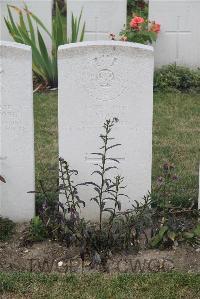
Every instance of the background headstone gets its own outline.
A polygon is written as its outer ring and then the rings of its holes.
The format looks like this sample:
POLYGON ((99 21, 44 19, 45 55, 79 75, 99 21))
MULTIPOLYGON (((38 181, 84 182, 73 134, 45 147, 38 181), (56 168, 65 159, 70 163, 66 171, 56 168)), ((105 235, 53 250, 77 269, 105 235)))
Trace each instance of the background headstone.
MULTIPOLYGON (((59 144, 59 156, 70 162, 71 168, 79 170, 78 182, 92 180, 90 173, 94 170, 95 157, 90 152, 96 152, 101 144, 98 136, 102 133, 102 125, 106 119, 114 117, 120 118, 113 132, 117 142, 123 145, 113 150, 113 156, 121 161, 119 173, 125 176, 126 192, 132 200, 124 199, 122 203, 122 209, 130 208, 133 200, 142 201, 142 197, 151 189, 152 135, 153 93, 153 47, 126 42, 104 41, 96 42, 86 42, 61 46, 59 50, 59 144)), ((86 201, 87 209, 83 209, 83 215, 92 220, 98 220, 97 206, 88 199, 95 193, 89 191, 89 188, 82 188, 80 194, 82 199, 86 201)))
POLYGON ((82 24, 86 22, 85 38, 83 39, 88 41, 95 40, 109 40, 110 38, 109 34, 112 33, 118 35, 123 28, 126 23, 127 11, 127 0, 67 0, 67 16, 68 28, 70 31, 71 25, 71 15, 72 11, 75 16, 79 16, 82 8, 83 9, 82 18, 82 24))
POLYGON ((26 192, 35 190, 34 181, 34 136, 33 113, 33 98, 32 75, 32 60, 31 47, 15 43, 7 42, 0 42, 0 173, 6 180, 5 184, 1 183, 0 188, 0 215, 4 217, 8 217, 13 220, 20 221, 30 220, 34 215, 34 195, 26 192))
POLYGON ((196 68, 200 66, 200 31, 199 20, 200 4, 200 0, 149 0, 149 19, 154 20, 161 25, 161 32, 159 33, 157 41, 155 45, 155 66, 160 67, 164 65, 175 63, 178 65, 184 65, 189 67, 196 68))
MULTIPOLYGON (((4 0, 0 0, 0 12, 1 10, 0 17, 0 40, 9 41, 13 41, 13 40, 8 31, 5 23, 4 18, 8 16, 7 7, 7 5, 11 5, 16 6, 20 8, 24 8, 24 3, 28 5, 29 10, 35 14, 44 24, 51 34, 52 30, 52 0, 4 0)), ((41 32, 46 43, 48 49, 50 50, 52 47, 51 40, 49 36, 45 33, 43 29, 41 29, 41 32)), ((18 14, 12 9, 11 8, 12 15, 13 13, 14 20, 18 20, 18 14)))

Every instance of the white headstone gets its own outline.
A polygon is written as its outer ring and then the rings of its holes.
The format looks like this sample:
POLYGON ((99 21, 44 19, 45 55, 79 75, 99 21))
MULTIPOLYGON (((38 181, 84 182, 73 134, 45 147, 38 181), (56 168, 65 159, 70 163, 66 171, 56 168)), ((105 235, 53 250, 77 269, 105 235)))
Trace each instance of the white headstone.
MULTIPOLYGON (((0 40, 9 41, 13 41, 13 40, 8 31, 3 17, 7 17, 8 15, 7 5, 12 5, 20 8, 24 8, 24 4, 26 4, 27 5, 29 10, 35 14, 44 24, 51 34, 52 28, 52 0, 4 0, 0 0, 0 12, 1 10, 0 17, 0 40)), ((51 49, 52 46, 50 37, 41 29, 42 30, 40 30, 45 41, 48 49, 51 49)), ((14 20, 18 21, 18 15, 12 8, 11 11, 14 18, 14 20)), ((35 28, 36 30, 36 25, 35 28)))
POLYGON ((118 35, 123 28, 126 23, 127 11, 127 0, 67 0, 67 11, 68 33, 71 29, 71 16, 72 12, 75 16, 79 16, 82 9, 82 24, 86 22, 85 36, 84 40, 92 41, 93 40, 109 40, 110 36, 108 35, 111 33, 118 35))
MULTIPOLYGON (((121 147, 113 149, 113 157, 120 159, 119 173, 123 175, 128 186, 126 192, 132 200, 123 200, 122 209, 130 208, 133 200, 142 201, 142 197, 151 189, 152 135, 153 93, 153 49, 149 46, 125 42, 101 41, 64 45, 60 47, 58 64, 59 70, 59 153, 61 157, 68 161, 73 169, 79 170, 79 182, 95 180, 90 174, 94 169, 95 157, 89 153, 97 151, 100 145, 99 135, 102 131, 102 126, 106 119, 116 117, 120 120, 113 132, 116 142, 123 143, 121 147)), ((92 220, 98 220, 98 214, 96 205, 88 199, 95 194, 87 188, 83 188, 80 195, 82 199, 86 201, 87 209, 83 209, 83 215, 92 220)))
POLYGON ((149 0, 149 19, 154 20, 161 25, 161 31, 158 36, 158 39, 155 45, 155 66, 160 67, 164 65, 175 63, 178 65, 184 65, 189 67, 196 68, 200 66, 200 33, 199 20, 200 4, 200 0, 149 0))
POLYGON ((30 220, 34 214, 34 195, 26 192, 34 190, 34 137, 33 114, 33 98, 32 75, 32 62, 31 47, 15 43, 7 42, 0 42, 0 173, 6 180, 6 184, 0 183, 0 216, 7 217, 15 221, 21 221, 30 220))

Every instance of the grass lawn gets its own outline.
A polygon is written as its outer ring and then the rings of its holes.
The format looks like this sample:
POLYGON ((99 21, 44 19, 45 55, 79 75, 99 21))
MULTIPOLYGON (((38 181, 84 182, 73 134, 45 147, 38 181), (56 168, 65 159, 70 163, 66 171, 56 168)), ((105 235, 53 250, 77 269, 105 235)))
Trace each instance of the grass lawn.
POLYGON ((50 298, 87 299, 111 299, 152 298, 168 298, 172 299, 179 298, 200 298, 200 275, 194 274, 189 274, 167 273, 148 275, 139 275, 123 274, 115 276, 96 274, 88 276, 74 276, 64 275, 66 276, 23 273, 14 273, 10 274, 6 273, 0 273, 0 294, 1 298, 50 298))
MULTIPOLYGON (((152 172, 153 184, 155 184, 157 178, 161 173, 161 167, 163 163, 167 161, 175 164, 177 173, 181 177, 178 186, 178 193, 181 200, 185 200, 198 197, 198 170, 200 142, 199 136, 200 136, 200 94, 183 94, 182 93, 154 93, 154 112, 153 135, 153 168, 152 172)), ((42 179, 48 182, 48 185, 55 185, 57 177, 58 145, 57 126, 57 92, 47 92, 49 93, 36 94, 34 98, 35 116, 35 139, 36 161, 36 178, 37 186, 39 180, 42 179)))
POLYGON ((36 178, 36 186, 38 186, 39 180, 43 180, 47 183, 48 187, 52 185, 55 186, 57 180, 58 164, 58 139, 57 108, 57 92, 52 92, 50 93, 44 93, 35 95, 34 100, 35 127, 35 148, 36 178))
POLYGON ((200 94, 185 94, 171 93, 167 94, 157 93, 154 96, 154 112, 153 135, 153 169, 152 173, 153 179, 153 183, 155 183, 157 176, 161 173, 160 168, 166 160, 175 164, 177 174, 180 178, 177 192, 181 198, 179 200, 187 200, 190 198, 198 199, 198 184, 200 155, 200 94))

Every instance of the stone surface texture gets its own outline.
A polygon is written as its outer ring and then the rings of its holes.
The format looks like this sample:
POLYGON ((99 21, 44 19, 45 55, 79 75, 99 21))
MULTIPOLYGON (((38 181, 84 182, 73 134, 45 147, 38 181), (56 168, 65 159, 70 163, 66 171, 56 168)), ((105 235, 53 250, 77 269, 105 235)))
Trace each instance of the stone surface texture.
POLYGON ((75 16, 79 16, 82 9, 82 25, 84 21, 86 22, 85 41, 100 40, 109 40, 110 36, 108 35, 111 33, 118 35, 123 28, 126 23, 127 7, 127 0, 67 0, 68 14, 68 27, 70 31, 71 19, 71 15, 72 11, 75 16))
POLYGON ((189 67, 194 68, 200 67, 200 33, 199 20, 200 4, 200 0, 149 0, 149 19, 161 24, 161 31, 158 36, 158 39, 155 45, 155 66, 160 67, 164 65, 175 63, 178 65, 184 65, 189 67))
POLYGON ((34 182, 35 178, 34 173, 34 135, 33 112, 33 98, 32 75, 32 60, 31 47, 15 43, 7 42, 0 42, 0 173, 5 179, 7 183, 0 183, 0 215, 20 222, 30 220, 34 215, 34 195, 26 192, 34 190, 34 182))
MULTIPOLYGON (((106 119, 117 117, 119 121, 113 130, 114 142, 123 144, 122 146, 114 148, 110 155, 120 160, 119 173, 126 178, 124 183, 128 185, 126 192, 130 198, 122 200, 122 209, 130 208, 134 200, 142 201, 142 197, 151 189, 152 135, 153 93, 153 47, 125 42, 103 41, 79 43, 61 46, 59 50, 59 59, 58 63, 59 71, 59 155, 70 163, 72 169, 79 169, 79 175, 74 179, 78 182, 98 180, 98 176, 89 175, 95 170, 94 164, 100 161, 90 153, 100 151, 101 142, 98 136, 103 132, 102 125, 106 119)), ((88 188, 82 187, 80 191, 80 198, 86 201, 87 209, 82 209, 81 214, 92 220, 98 220, 97 206, 89 200, 95 193, 88 188)), ((111 175, 115 175, 119 172, 113 170, 111 175)))

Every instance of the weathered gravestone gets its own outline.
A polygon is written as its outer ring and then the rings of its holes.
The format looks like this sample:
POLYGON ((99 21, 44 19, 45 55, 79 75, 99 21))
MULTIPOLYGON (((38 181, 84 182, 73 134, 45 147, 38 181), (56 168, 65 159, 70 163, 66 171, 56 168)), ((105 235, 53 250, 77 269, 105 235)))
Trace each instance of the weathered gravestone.
MULTIPOLYGON (((99 160, 89 153, 96 152, 100 145, 99 135, 102 131, 102 125, 106 119, 115 117, 119 118, 119 122, 113 131, 116 141, 122 143, 121 147, 113 148, 113 157, 120 159, 119 173, 124 176, 127 186, 126 192, 132 200, 123 200, 122 209, 130 208, 134 199, 142 202, 142 198, 151 188, 152 130, 153 98, 153 51, 152 47, 127 42, 99 41, 97 42, 86 42, 61 46, 59 52, 59 154, 70 163, 71 167, 79 170, 78 182, 95 180, 95 176, 91 178, 90 174, 94 169, 94 164, 99 160)), ((86 203, 88 208, 83 210, 83 215, 90 219, 97 220, 97 207, 89 199, 94 193, 87 188, 82 188, 80 196, 86 203)))
POLYGON ((200 0, 149 0, 149 19, 161 24, 161 31, 158 36, 155 46, 155 63, 156 67, 160 67, 164 65, 175 63, 178 65, 184 65, 195 68, 200 66, 200 33, 199 20, 200 4, 200 0))
POLYGON ((67 15, 68 29, 72 28, 71 27, 71 17, 72 11, 75 16, 79 16, 82 9, 82 24, 86 21, 85 36, 84 40, 107 40, 110 38, 109 34, 112 33, 118 35, 123 28, 126 23, 127 11, 127 0, 67 0, 67 15))
POLYGON ((32 65, 31 50, 29 46, 22 45, 8 42, 0 42, 0 174, 6 179, 6 184, 0 183, 0 215, 4 217, 8 217, 13 220, 20 221, 30 220, 34 214, 34 195, 26 192, 34 190, 34 135, 33 116, 32 71, 32 65))
MULTIPOLYGON (((44 24, 50 33, 51 33, 52 29, 52 0, 23 0, 25 1, 19 0, 0 0, 0 11, 1 9, 0 18, 0 40, 9 41, 13 41, 12 37, 10 35, 5 23, 4 18, 5 17, 7 18, 8 14, 7 5, 12 5, 20 8, 24 8, 24 4, 26 4, 27 5, 29 10, 35 14, 44 24)), ((51 49, 52 46, 50 37, 46 34, 42 28, 40 30, 44 39, 48 49, 51 49)), ((18 14, 14 11, 16 10, 11 9, 12 14, 14 18, 14 20, 18 22, 18 14)), ((34 29, 37 29, 36 25, 34 29)), ((35 23, 34 20, 33 23, 35 23)), ((25 20, 26 22, 26 17, 25 20)))

